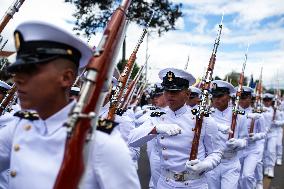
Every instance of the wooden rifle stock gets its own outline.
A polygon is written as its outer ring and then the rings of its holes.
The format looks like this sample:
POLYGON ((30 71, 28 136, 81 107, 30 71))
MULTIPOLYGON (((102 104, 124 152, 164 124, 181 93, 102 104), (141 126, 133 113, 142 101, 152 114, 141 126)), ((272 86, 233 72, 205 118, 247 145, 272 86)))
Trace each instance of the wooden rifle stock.
POLYGON ((13 5, 9 7, 8 12, 7 10, 6 14, 0 24, 0 33, 2 32, 8 23, 13 17, 13 16, 19 9, 21 7, 25 0, 17 0, 13 5))
POLYGON ((145 63, 139 70, 135 77, 131 82, 125 93, 123 102, 120 106, 121 109, 126 109, 128 104, 131 99, 134 92, 135 87, 145 67, 145 63))
POLYGON ((259 81, 258 81, 255 93, 256 93, 256 97, 254 105, 254 109, 253 112, 259 113, 263 112, 262 97, 262 69, 264 68, 261 68, 260 76, 259 77, 259 81))
POLYGON ((250 124, 249 135, 249 137, 250 135, 251 137, 254 132, 255 119, 252 119, 250 124))
POLYGON ((246 65, 247 59, 247 55, 249 46, 248 44, 247 49, 245 55, 245 60, 243 64, 242 71, 239 78, 238 89, 236 95, 235 106, 234 106, 232 111, 233 111, 232 115, 231 126, 232 133, 229 133, 229 135, 228 139, 230 139, 234 137, 235 129, 237 121, 237 115, 240 114, 244 114, 244 112, 240 110, 239 109, 239 103, 242 92, 243 85, 244 79, 244 73, 246 65))
POLYGON ((4 97, 0 105, 0 115, 3 115, 7 110, 9 105, 10 105, 14 98, 15 94, 17 90, 16 86, 14 83, 13 86, 11 88, 4 97))
POLYGON ((209 91, 211 83, 213 79, 213 72, 216 59, 216 56, 220 40, 222 29, 222 25, 223 15, 221 21, 219 25, 219 30, 217 36, 215 40, 213 49, 205 75, 202 79, 201 84, 201 92, 202 90, 201 96, 201 100, 197 109, 193 109, 196 111, 191 110, 193 114, 196 115, 196 119, 195 128, 193 129, 194 133, 194 137, 192 141, 191 150, 189 157, 189 160, 193 160, 197 159, 199 143, 201 132, 203 121, 204 116, 208 116, 210 112, 209 99, 209 91))
POLYGON ((96 124, 92 129, 91 121, 97 121, 97 117, 93 110, 97 113, 102 104, 103 94, 102 90, 103 86, 109 84, 111 74, 114 68, 114 62, 121 43, 124 38, 124 34, 126 26, 126 13, 129 6, 130 6, 131 0, 125 0, 122 6, 117 9, 112 16, 105 29, 103 36, 94 56, 91 59, 86 69, 87 71, 86 80, 84 83, 77 103, 71 112, 69 118, 65 124, 68 131, 63 160, 53 189, 77 189, 84 170, 83 150, 88 135, 91 131, 95 132, 96 128, 96 124))
POLYGON ((140 87, 138 89, 137 94, 137 98, 134 105, 137 106, 139 103, 141 99, 144 92, 144 90, 147 84, 145 80, 145 83, 142 83, 140 87))
POLYGON ((195 128, 193 129, 194 133, 194 137, 192 142, 191 153, 190 151, 190 156, 189 160, 193 160, 197 159, 198 151, 199 141, 201 133, 202 126, 203 120, 203 115, 200 116, 202 117, 197 117, 196 120, 195 128))
POLYGON ((145 36, 147 32, 147 28, 152 19, 152 17, 149 22, 145 28, 144 27, 143 32, 136 46, 131 55, 120 76, 118 80, 118 85, 117 85, 113 95, 111 96, 110 105, 108 113, 107 120, 109 120, 114 121, 115 117, 115 113, 118 107, 120 102, 123 95, 123 93, 127 83, 128 82, 133 69, 135 60, 136 60, 136 55, 139 49, 139 48, 143 41, 143 39, 145 36))

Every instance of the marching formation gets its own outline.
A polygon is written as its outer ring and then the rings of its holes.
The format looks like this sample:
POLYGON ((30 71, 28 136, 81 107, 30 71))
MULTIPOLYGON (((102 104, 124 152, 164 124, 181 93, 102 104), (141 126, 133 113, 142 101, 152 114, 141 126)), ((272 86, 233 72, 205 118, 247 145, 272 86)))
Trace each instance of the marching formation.
MULTIPOLYGON (((126 0, 114 13, 105 29, 102 39, 97 47, 92 49, 85 43, 63 29, 44 22, 23 22, 13 31, 16 51, 16 60, 6 65, 5 70, 12 76, 13 82, 11 86, 5 81, 0 81, 0 189, 137 189, 141 188, 137 170, 144 165, 138 164, 141 146, 147 145, 147 154, 149 159, 151 176, 148 189, 161 189, 185 188, 194 189, 263 189, 263 176, 274 178, 274 167, 282 165, 282 143, 284 120, 284 104, 278 91, 273 94, 263 92, 262 73, 255 89, 244 85, 244 76, 247 58, 247 51, 237 87, 226 81, 212 79, 223 26, 221 21, 207 69, 200 82, 188 71, 170 67, 159 71, 160 82, 148 85, 143 76, 145 65, 141 67, 134 79, 130 79, 137 53, 147 31, 146 26, 132 54, 121 73, 117 73, 114 62, 121 43, 125 36, 126 16, 130 1, 126 0)), ((1 24, 1 32, 9 20, 1 24)), ((24 1, 20 1, 19 8, 24 1)))

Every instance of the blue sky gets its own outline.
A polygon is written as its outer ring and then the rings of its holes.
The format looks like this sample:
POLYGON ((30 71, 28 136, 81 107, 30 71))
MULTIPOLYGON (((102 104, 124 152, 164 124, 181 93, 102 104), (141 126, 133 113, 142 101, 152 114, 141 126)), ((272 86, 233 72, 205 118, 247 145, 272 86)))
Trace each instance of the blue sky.
MULTIPOLYGON (((283 89, 284 87, 284 71, 282 68, 284 64, 284 5, 283 0, 185 0, 171 0, 178 3, 183 3, 183 7, 184 17, 178 20, 177 25, 177 30, 166 33, 160 37, 153 33, 150 33, 148 47, 150 56, 148 65, 149 79, 152 82, 159 81, 157 74, 160 69, 168 67, 174 67, 183 69, 188 56, 190 57, 188 71, 196 77, 201 77, 208 63, 211 53, 222 13, 225 12, 223 23, 224 27, 217 55, 217 59, 214 74, 223 78, 228 72, 235 71, 241 71, 247 44, 250 43, 246 73, 244 74, 249 77, 252 73, 257 79, 262 65, 264 68, 263 79, 264 83, 268 88, 276 85, 276 74, 283 89)), ((14 50, 12 35, 13 31, 18 24, 27 20, 39 20, 52 23, 72 32, 74 18, 71 16, 75 9, 70 4, 66 4, 63 0, 52 0, 46 1, 31 0, 26 1, 14 18, 4 30, 3 36, 9 40, 6 50, 14 50)), ((132 23, 127 30, 127 54, 129 57, 142 31, 142 28, 132 23)), ((145 61, 146 45, 146 39, 141 46, 137 58, 137 62, 142 65, 145 61)), ((1 0, 0 15, 4 15, 5 12, 14 0, 1 0)), ((98 44, 101 34, 92 37, 88 44, 91 46, 98 44)), ((84 40, 87 41, 84 37, 80 37, 84 40)))

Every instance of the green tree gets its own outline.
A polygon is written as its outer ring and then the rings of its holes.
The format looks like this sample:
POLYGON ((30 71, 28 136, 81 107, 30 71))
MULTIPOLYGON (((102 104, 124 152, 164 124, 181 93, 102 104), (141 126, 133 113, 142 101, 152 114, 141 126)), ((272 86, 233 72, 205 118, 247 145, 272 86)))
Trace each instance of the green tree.
MULTIPOLYGON (((238 86, 239 79, 240 77, 240 73, 233 71, 227 74, 226 75, 224 79, 224 80, 228 80, 228 82, 229 82, 234 86, 238 86)), ((244 78, 243 86, 246 86, 248 83, 248 79, 249 78, 245 77, 244 78)))
MULTIPOLYGON (((135 61, 134 65, 130 78, 130 79, 134 79, 135 75, 136 75, 140 68, 135 61)), ((128 60, 123 61, 121 60, 120 60, 117 65, 117 67, 120 73, 122 73, 123 70, 128 60)))
MULTIPOLYGON (((155 11, 155 14, 150 24, 150 28, 155 28, 159 35, 170 30, 176 29, 175 24, 178 18, 182 16, 181 8, 183 4, 174 4, 168 0, 154 0, 150 2, 143 0, 133 0, 129 9, 128 17, 131 21, 135 22, 139 25, 145 25, 151 17, 153 11, 155 11)), ((74 30, 83 31, 86 36, 88 37, 93 34, 105 27, 115 8, 118 6, 119 2, 118 0, 66 0, 64 1, 75 5, 76 11, 73 15, 76 19, 75 26, 74 30)))
POLYGON ((222 80, 219 76, 215 76, 214 80, 222 80))

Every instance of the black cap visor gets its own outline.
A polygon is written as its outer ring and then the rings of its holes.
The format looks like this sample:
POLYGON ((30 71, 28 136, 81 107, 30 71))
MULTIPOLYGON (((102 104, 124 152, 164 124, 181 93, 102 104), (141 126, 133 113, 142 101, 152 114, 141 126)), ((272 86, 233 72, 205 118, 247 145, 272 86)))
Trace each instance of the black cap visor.
POLYGON ((218 98, 222 97, 227 94, 230 94, 229 89, 225 88, 220 88, 216 89, 212 89, 211 92, 211 93, 213 97, 214 98, 218 98))
POLYGON ((39 64, 43 64, 54 60, 60 57, 59 56, 59 55, 50 56, 46 57, 48 56, 42 57, 44 56, 37 55, 33 54, 35 55, 22 55, 18 57, 17 57, 16 61, 7 67, 7 71, 11 73, 20 72, 31 72, 37 68, 35 67, 39 64))

